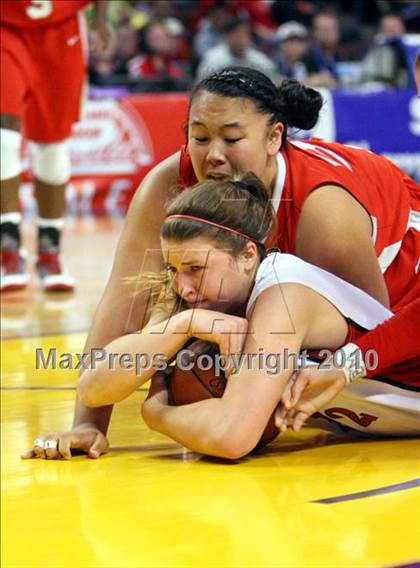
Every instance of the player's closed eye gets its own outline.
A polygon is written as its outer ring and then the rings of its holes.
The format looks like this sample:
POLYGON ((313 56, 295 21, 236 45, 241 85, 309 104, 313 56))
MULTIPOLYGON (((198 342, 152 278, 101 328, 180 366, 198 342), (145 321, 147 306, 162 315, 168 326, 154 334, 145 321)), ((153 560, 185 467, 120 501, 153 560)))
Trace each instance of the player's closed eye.
MULTIPOLYGON (((198 266, 191 266, 189 270, 192 272, 197 272, 204 269, 206 267, 198 266)), ((174 274, 175 274, 178 272, 175 266, 166 266, 166 270, 171 273, 174 274)))

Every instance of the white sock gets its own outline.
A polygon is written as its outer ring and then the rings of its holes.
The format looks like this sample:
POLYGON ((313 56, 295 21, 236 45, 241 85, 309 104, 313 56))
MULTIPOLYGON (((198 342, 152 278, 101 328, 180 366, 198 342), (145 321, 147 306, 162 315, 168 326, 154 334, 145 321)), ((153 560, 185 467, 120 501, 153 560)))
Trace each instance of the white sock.
POLYGON ((64 223, 64 218, 48 219, 38 217, 37 220, 37 226, 40 228, 53 228, 59 230, 63 229, 64 223))
POLYGON ((21 213, 17 212, 9 212, 11 213, 6 213, 0 214, 0 222, 1 224, 6 223, 20 224, 22 217, 21 213))

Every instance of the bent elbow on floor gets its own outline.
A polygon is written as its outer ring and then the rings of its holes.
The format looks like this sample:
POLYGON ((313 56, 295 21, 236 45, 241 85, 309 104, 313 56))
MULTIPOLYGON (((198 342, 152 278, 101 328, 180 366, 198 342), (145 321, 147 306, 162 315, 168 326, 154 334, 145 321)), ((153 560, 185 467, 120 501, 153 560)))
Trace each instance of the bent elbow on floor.
POLYGON ((82 376, 78 381, 77 390, 78 396, 81 402, 87 407, 95 407, 104 406, 104 403, 100 401, 96 393, 96 389, 92 387, 86 379, 82 376))
POLYGON ((215 454, 218 457, 230 460, 237 460, 242 458, 249 454, 255 447, 257 443, 252 436, 245 436, 241 434, 236 434, 233 432, 228 432, 216 439, 215 446, 215 454))

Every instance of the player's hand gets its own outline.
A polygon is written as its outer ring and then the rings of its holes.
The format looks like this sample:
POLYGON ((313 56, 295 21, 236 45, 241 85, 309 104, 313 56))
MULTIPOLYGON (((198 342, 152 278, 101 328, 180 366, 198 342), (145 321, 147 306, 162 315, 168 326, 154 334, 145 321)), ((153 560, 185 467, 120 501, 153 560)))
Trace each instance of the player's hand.
POLYGON ((232 370, 232 355, 242 353, 243 347, 247 336, 248 324, 248 319, 210 310, 202 309, 190 310, 192 316, 189 327, 188 334, 190 337, 194 337, 217 344, 219 347, 220 354, 226 356, 227 360, 229 364, 224 372, 228 377, 232 370))
POLYGON ((111 33, 111 29, 106 23, 101 20, 97 21, 95 20, 92 25, 89 34, 89 46, 90 52, 94 55, 100 55, 104 54, 110 44, 111 33))
POLYGON ((82 424, 67 432, 56 432, 44 433, 37 437, 32 448, 21 454, 21 459, 31 459, 35 458, 48 459, 69 459, 72 457, 71 450, 76 449, 86 453, 88 457, 95 459, 109 451, 109 442, 103 433, 93 425, 89 424, 82 424))
POLYGON ((276 411, 275 419, 277 427, 282 431, 286 430, 287 426, 287 422, 291 421, 293 430, 298 431, 310 416, 321 409, 337 396, 346 384, 346 379, 343 371, 334 367, 321 368, 314 366, 294 372, 289 379, 276 411))
POLYGON ((159 430, 159 423, 162 413, 168 405, 168 392, 166 378, 166 373, 170 371, 159 371, 152 377, 148 395, 143 404, 141 410, 144 421, 152 430, 159 430))

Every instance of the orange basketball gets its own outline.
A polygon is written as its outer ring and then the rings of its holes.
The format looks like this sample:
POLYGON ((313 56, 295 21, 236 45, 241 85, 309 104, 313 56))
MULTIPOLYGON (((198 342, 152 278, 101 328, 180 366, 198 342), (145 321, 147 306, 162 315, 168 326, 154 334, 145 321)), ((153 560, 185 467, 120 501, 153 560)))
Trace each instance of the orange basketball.
MULTIPOLYGON (((211 362, 219 352, 217 346, 214 344, 198 340, 184 347, 192 354, 184 354, 182 360, 182 366, 193 366, 189 371, 175 366, 169 376, 168 381, 168 392, 169 404, 176 406, 181 405, 189 404, 214 397, 219 399, 223 394, 227 381, 222 371, 220 371, 220 376, 216 376, 215 369, 211 362), (199 356, 206 363, 205 367, 210 366, 207 370, 198 367, 197 360, 199 356)), ((276 438, 279 433, 279 429, 275 426, 274 413, 273 413, 256 448, 262 448, 276 438)))

